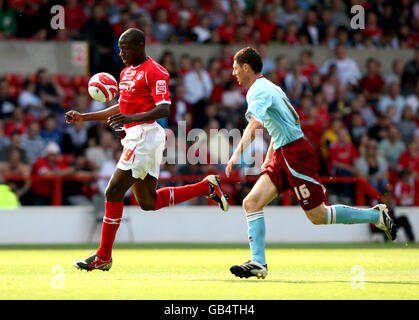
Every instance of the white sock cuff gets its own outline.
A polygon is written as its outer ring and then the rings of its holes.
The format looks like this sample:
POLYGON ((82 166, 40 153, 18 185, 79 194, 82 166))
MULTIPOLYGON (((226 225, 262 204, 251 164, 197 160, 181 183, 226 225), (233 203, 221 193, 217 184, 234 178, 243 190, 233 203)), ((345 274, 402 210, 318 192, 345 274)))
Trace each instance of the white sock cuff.
POLYGON ((335 224, 336 222, 336 211, 334 207, 332 206, 326 206, 327 213, 326 214, 326 224, 335 224))
POLYGON ((262 211, 247 213, 246 212, 246 217, 247 221, 252 221, 262 218, 264 218, 264 214, 263 209, 262 211))

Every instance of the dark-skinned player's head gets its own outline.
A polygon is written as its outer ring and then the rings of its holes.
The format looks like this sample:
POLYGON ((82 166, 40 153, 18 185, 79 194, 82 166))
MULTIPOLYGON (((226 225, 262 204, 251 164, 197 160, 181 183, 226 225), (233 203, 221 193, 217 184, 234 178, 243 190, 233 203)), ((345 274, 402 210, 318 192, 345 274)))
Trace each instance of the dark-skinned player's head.
POLYGON ((143 62, 146 58, 145 51, 145 34, 140 30, 135 28, 131 28, 123 32, 120 37, 118 43, 120 50, 119 54, 124 64, 128 66, 133 65, 137 65, 143 62))
POLYGON ((236 77, 239 84, 243 85, 247 84, 251 75, 257 74, 261 72, 263 64, 262 57, 258 51, 254 48, 250 47, 247 47, 240 50, 234 55, 233 71, 232 75, 236 77))

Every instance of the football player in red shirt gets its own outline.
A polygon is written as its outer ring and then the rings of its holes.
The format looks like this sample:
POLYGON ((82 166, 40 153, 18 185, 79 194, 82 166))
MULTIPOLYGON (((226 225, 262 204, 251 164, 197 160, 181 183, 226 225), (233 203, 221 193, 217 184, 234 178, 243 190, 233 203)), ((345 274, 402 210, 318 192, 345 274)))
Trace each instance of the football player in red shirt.
POLYGON ((97 269, 106 271, 110 269, 112 265, 111 252, 116 233, 122 218, 123 200, 126 191, 131 188, 142 210, 155 210, 182 202, 198 196, 206 196, 216 201, 224 212, 228 210, 228 204, 220 188, 218 176, 210 175, 198 183, 179 187, 169 187, 156 190, 165 141, 165 130, 155 121, 161 118, 169 117, 170 112, 169 73, 160 65, 145 53, 145 34, 139 29, 131 28, 124 32, 119 39, 120 56, 126 67, 121 73, 119 85, 120 94, 119 103, 106 109, 100 111, 82 114, 76 111, 66 112, 66 123, 107 120, 108 125, 115 129, 123 128, 127 134, 121 142, 124 147, 122 155, 105 191, 105 215, 103 221, 100 247, 96 253, 86 259, 73 262, 76 268, 90 271, 97 269))

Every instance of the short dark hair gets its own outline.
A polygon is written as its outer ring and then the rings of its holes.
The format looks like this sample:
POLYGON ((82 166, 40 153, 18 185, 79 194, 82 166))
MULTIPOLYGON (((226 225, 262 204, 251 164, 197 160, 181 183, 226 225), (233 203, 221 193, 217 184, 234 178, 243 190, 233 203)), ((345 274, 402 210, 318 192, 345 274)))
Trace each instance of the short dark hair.
POLYGON ((256 74, 262 71, 263 63, 262 58, 259 52, 255 48, 249 47, 247 47, 240 50, 235 54, 234 59, 240 66, 243 66, 243 64, 248 64, 256 74))

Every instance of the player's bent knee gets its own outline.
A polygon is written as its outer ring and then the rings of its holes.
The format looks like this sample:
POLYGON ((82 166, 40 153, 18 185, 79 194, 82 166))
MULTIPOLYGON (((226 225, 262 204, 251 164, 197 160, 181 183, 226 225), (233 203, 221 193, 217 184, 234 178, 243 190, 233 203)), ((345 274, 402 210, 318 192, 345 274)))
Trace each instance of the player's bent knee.
POLYGON ((105 192, 105 197, 106 201, 119 201, 120 196, 119 195, 120 192, 118 187, 113 184, 109 184, 106 189, 105 192))
POLYGON ((259 208, 257 201, 256 201, 249 197, 246 197, 243 201, 242 206, 245 212, 255 212, 263 209, 264 208, 259 208))
POLYGON ((142 210, 147 211, 153 211, 155 208, 155 203, 153 202, 148 201, 144 202, 144 201, 140 203, 140 206, 142 210))
POLYGON ((315 225, 321 225, 326 223, 326 209, 324 205, 321 205, 311 210, 306 210, 305 212, 309 220, 315 225))

